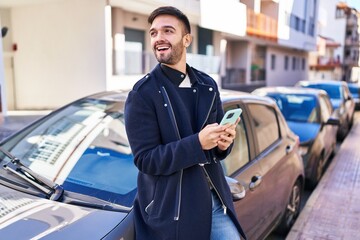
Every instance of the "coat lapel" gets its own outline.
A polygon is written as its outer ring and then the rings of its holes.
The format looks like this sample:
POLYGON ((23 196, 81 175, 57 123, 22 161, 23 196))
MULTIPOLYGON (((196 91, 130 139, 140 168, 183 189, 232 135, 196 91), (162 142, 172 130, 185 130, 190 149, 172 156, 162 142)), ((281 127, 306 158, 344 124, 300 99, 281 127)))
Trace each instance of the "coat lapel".
POLYGON ((197 110, 198 115, 197 116, 197 129, 200 130, 205 126, 207 120, 212 108, 215 101, 216 96, 216 92, 214 87, 210 85, 206 84, 204 84, 201 80, 195 73, 192 68, 188 67, 187 69, 190 79, 195 82, 193 86, 198 89, 198 93, 197 110))

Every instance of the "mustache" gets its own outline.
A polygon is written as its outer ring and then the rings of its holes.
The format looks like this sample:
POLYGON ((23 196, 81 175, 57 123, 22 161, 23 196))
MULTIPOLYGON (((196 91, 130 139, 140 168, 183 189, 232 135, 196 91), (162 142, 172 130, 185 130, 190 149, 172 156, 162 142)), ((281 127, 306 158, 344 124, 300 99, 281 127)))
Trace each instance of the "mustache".
POLYGON ((154 47, 159 46, 157 45, 168 44, 170 47, 171 45, 171 43, 167 41, 162 40, 158 40, 160 41, 156 41, 154 44, 154 47))

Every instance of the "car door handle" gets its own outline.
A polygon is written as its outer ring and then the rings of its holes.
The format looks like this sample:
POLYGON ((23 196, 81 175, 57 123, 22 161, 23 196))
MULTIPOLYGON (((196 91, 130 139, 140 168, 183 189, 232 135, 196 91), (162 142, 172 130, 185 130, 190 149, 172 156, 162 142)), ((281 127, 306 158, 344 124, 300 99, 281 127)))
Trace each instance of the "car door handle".
POLYGON ((251 179, 251 181, 249 187, 250 190, 253 190, 260 185, 262 180, 262 176, 258 175, 254 176, 251 179))
POLYGON ((293 145, 287 145, 286 148, 286 154, 289 154, 293 151, 294 147, 293 145))

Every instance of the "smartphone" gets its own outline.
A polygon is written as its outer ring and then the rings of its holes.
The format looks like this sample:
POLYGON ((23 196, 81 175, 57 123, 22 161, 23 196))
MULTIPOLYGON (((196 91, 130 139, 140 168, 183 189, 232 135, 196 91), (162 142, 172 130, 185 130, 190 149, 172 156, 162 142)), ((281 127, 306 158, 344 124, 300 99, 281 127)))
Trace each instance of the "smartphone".
POLYGON ((241 114, 242 113, 242 109, 240 108, 236 108, 238 109, 232 109, 227 111, 224 116, 220 123, 220 125, 224 125, 228 123, 234 124, 238 118, 241 114))

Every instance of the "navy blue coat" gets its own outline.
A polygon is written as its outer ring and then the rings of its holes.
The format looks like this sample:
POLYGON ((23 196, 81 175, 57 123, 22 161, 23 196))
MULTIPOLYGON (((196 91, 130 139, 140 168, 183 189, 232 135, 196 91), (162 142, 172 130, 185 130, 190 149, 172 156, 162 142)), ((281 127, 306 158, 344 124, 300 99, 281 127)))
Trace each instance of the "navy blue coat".
POLYGON ((157 65, 152 72, 136 83, 133 89, 129 94, 125 107, 125 124, 129 141, 134 157, 135 164, 139 170, 138 181, 138 194, 135 200, 134 206, 136 239, 167 240, 209 240, 211 231, 212 201, 209 185, 206 175, 208 175, 219 194, 228 214, 235 223, 242 234, 242 230, 237 220, 230 191, 225 179, 220 161, 226 157, 230 150, 221 152, 214 149, 207 151, 202 150, 197 133, 206 125, 211 123, 220 122, 223 115, 223 111, 218 89, 214 80, 206 74, 188 66, 187 69, 190 79, 195 80, 191 90, 194 94, 196 115, 191 117, 184 101, 184 97, 178 87, 171 82, 162 71, 160 65, 157 65), (195 122, 190 120, 195 118, 195 122))

